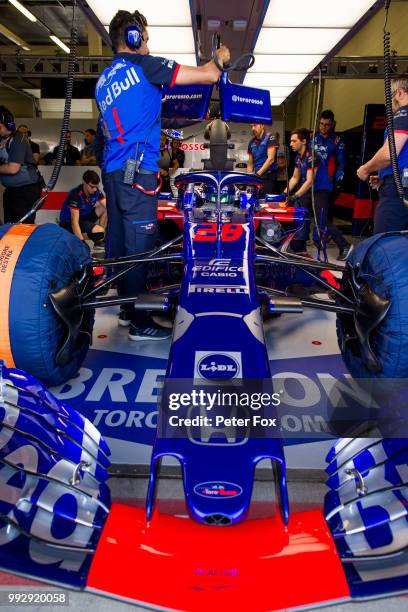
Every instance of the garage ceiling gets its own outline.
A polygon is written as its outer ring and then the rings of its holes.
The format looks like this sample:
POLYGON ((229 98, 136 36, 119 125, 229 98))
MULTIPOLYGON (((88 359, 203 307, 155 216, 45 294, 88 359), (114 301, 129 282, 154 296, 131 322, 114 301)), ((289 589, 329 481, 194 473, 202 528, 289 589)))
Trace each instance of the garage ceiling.
MULTIPOLYGON (((33 23, 22 14, 7 0, 0 0, 0 24, 5 26, 30 46, 50 45, 50 54, 61 51, 58 46, 51 43, 47 30, 41 24, 45 24, 50 31, 65 43, 69 43, 72 14, 72 5, 70 1, 58 0, 21 0, 21 4, 31 12, 39 21, 33 23)), ((79 10, 76 23, 78 29, 80 45, 87 45, 88 40, 86 22, 79 10)), ((0 54, 6 46, 10 47, 10 40, 0 32, 0 54)))
MULTIPOLYGON (((211 39, 214 31, 219 31, 223 42, 230 48, 233 59, 251 50, 256 54, 256 65, 248 72, 235 73, 230 77, 236 81, 270 90, 273 104, 278 105, 290 96, 328 54, 332 54, 341 39, 353 34, 360 19, 373 6, 378 9, 382 2, 370 0, 314 0, 308 3, 298 0, 173 0, 168 6, 164 0, 122 0, 116 4, 101 0, 79 0, 79 4, 87 6, 90 12, 97 15, 100 31, 107 37, 104 28, 117 8, 134 10, 135 6, 148 17, 152 53, 165 55, 187 64, 201 63, 211 58, 211 39)), ((16 37, 15 51, 24 55, 24 48, 47 47, 50 55, 65 55, 64 51, 50 40, 50 34, 56 35, 66 45, 69 41, 73 6, 69 0, 21 0, 21 4, 39 20, 34 23, 28 19, 11 4, 19 0, 0 0, 0 54, 11 45, 10 34, 16 37)), ((80 46, 88 45, 87 21, 78 7, 76 22, 80 46)))

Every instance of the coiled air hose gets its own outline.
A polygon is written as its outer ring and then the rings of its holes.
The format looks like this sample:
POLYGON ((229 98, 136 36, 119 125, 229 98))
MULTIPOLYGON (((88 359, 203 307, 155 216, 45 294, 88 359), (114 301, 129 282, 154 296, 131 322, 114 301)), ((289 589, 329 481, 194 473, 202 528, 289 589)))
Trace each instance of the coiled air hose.
POLYGON ((320 64, 319 67, 318 90, 317 96, 313 123, 312 140, 311 152, 312 154, 312 168, 313 178, 311 188, 311 198, 313 218, 316 229, 319 244, 318 251, 322 250, 325 261, 327 257, 325 253, 325 246, 323 243, 320 223, 317 217, 315 202, 315 180, 314 171, 316 155, 315 149, 316 145, 315 141, 317 129, 317 123, 320 109, 322 85, 322 69, 320 64))
POLYGON ((45 192, 34 204, 31 210, 20 219, 18 223, 23 223, 29 217, 40 209, 46 200, 49 194, 55 187, 62 165, 67 134, 69 126, 75 73, 76 55, 78 40, 78 31, 75 25, 76 5, 76 0, 72 1, 72 17, 70 39, 70 51, 68 59, 68 63, 66 85, 66 95, 62 122, 56 160, 51 176, 43 191, 45 192))

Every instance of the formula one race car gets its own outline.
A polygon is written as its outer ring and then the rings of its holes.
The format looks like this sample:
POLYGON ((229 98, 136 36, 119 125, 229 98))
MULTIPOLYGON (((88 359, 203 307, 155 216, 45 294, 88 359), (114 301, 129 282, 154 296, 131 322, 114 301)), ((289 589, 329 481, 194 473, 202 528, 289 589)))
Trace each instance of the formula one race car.
POLYGON ((284 399, 281 389, 273 385, 263 329, 263 314, 301 313, 305 307, 337 312, 340 346, 352 375, 376 382, 408 376, 406 296, 408 289, 400 272, 406 264, 406 234, 396 233, 371 238, 355 249, 345 268, 288 253, 288 242, 305 221, 305 210, 278 207, 258 201, 259 178, 253 175, 210 169, 178 176, 178 204, 167 204, 159 211, 163 221, 182 221, 182 232, 152 252, 101 264, 120 269, 95 286, 93 271, 102 262, 92 261, 84 244, 55 225, 0 227, 1 304, 0 355, 7 362, 0 374, 0 500, 1 514, 0 567, 6 571, 166 609, 268 610, 308 606, 352 598, 377 597, 408 590, 407 554, 408 538, 408 440, 399 413, 383 427, 376 415, 355 415, 340 427, 348 435, 335 443, 327 458, 328 488, 324 511, 290 512, 278 407, 284 399), (56 399, 45 387, 64 381, 77 372, 90 343, 95 308, 134 301, 136 308, 168 312, 175 319, 166 375, 159 403, 160 416, 154 447, 145 509, 110 502, 108 486, 109 449, 93 425, 70 407, 56 399), (102 290, 134 266, 147 264, 180 266, 180 283, 171 269, 169 285, 156 288, 151 294, 122 298, 102 294, 102 290), (162 514, 155 504, 161 460, 169 455, 181 463, 185 504, 176 514, 162 514), (272 461, 277 495, 267 516, 250 514, 255 466, 263 459, 272 461), (322 298, 295 288, 307 278, 321 287, 322 298), (296 576, 297 589, 288 588, 288 576, 296 576))

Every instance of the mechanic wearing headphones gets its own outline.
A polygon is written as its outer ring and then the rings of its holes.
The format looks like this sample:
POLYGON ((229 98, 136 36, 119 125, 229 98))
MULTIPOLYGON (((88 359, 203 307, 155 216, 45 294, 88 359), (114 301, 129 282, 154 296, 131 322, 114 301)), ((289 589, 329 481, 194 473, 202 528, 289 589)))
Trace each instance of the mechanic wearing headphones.
POLYGON ((276 158, 279 145, 275 137, 271 134, 267 133, 264 124, 251 124, 251 129, 253 136, 248 145, 248 159, 247 172, 250 173, 255 172, 262 180, 263 185, 259 192, 259 197, 264 197, 267 193, 272 194, 277 194, 277 165, 276 158))
MULTIPOLYGON (((357 175, 363 181, 368 180, 370 174, 379 171, 379 177, 370 177, 375 180, 371 186, 379 188, 379 201, 375 213, 373 234, 391 231, 408 230, 408 208, 399 196, 394 182, 390 160, 390 154, 387 134, 386 130, 384 144, 370 160, 358 168, 357 175)), ((408 77, 393 79, 391 84, 392 102, 392 109, 394 113, 394 133, 397 156, 397 162, 406 200, 408 197, 408 77)))
MULTIPOLYGON (((17 131, 12 113, 4 106, 0 106, 0 181, 5 188, 3 196, 4 223, 16 223, 30 210, 41 195, 43 181, 35 162, 29 140, 25 135, 17 131)), ((35 223, 35 213, 25 220, 25 223, 35 223)))
MULTIPOLYGON (((290 146, 296 155, 294 172, 289 181, 289 193, 297 188, 294 194, 287 198, 287 204, 297 204, 310 211, 312 210, 311 191, 312 184, 318 168, 318 160, 316 157, 313 162, 312 154, 308 146, 309 144, 310 132, 305 128, 297 128, 291 132, 290 146)), ((296 253, 306 253, 306 244, 309 236, 310 226, 310 221, 306 221, 304 227, 297 233, 295 238, 291 242, 291 248, 296 253)), ((287 193, 286 188, 283 193, 287 193)))
MULTIPOLYGON (((317 220, 321 228, 327 228, 329 235, 331 235, 339 250, 337 260, 342 261, 346 260, 351 248, 351 246, 344 237, 342 233, 331 220, 330 210, 333 205, 334 189, 338 189, 344 177, 345 163, 345 150, 344 143, 340 135, 334 132, 335 124, 334 115, 331 110, 323 110, 320 116, 319 130, 316 134, 314 142, 316 154, 319 158, 319 165, 314 184, 315 204, 316 208, 319 212, 317 220)), ((314 235, 317 239, 317 232, 316 227, 314 235)))
MULTIPOLYGON (((157 235, 157 203, 162 94, 162 85, 213 84, 219 79, 220 73, 213 60, 200 67, 179 66, 174 60, 149 56, 147 24, 146 18, 139 12, 118 11, 110 24, 109 33, 114 51, 113 63, 102 72, 97 82, 95 96, 104 124, 107 141, 104 150, 104 184, 107 198, 108 220, 108 238, 111 257, 133 255, 154 249, 157 235)), ((158 327, 146 313, 135 311, 133 306, 122 309, 119 320, 120 325, 130 325, 129 338, 133 340, 160 340, 170 336, 170 330, 158 327)), ((118 283, 118 293, 121 297, 146 292, 145 266, 139 266, 122 277, 118 283)), ((229 50, 222 46, 217 52, 220 63, 229 61, 229 50)))

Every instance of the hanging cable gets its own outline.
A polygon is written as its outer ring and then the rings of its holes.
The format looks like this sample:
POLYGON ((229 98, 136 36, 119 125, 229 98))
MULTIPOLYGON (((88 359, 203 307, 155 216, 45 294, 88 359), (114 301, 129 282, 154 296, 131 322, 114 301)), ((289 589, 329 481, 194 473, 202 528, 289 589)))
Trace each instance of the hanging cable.
POLYGON ((392 174, 397 192, 404 204, 408 207, 408 200, 405 196, 399 172, 395 140, 392 104, 391 81, 392 66, 391 65, 391 36, 389 31, 387 31, 388 13, 391 0, 385 0, 384 9, 385 7, 385 18, 383 30, 384 56, 384 74, 385 96, 386 121, 387 125, 387 134, 389 146, 392 174))
POLYGON ((75 24, 76 12, 76 0, 72 0, 72 17, 70 39, 70 51, 68 59, 68 64, 66 84, 66 93, 63 117, 60 134, 60 138, 56 160, 50 179, 44 189, 44 194, 34 204, 31 210, 20 219, 18 223, 23 223, 26 219, 39 210, 42 206, 47 198, 49 193, 54 189, 62 166, 66 141, 66 136, 69 128, 75 71, 76 57, 76 53, 78 41, 78 31, 75 24))
POLYGON ((314 179, 315 153, 315 140, 317 128, 317 123, 319 115, 321 97, 322 81, 322 73, 321 64, 319 66, 318 90, 313 123, 312 142, 311 150, 312 156, 312 167, 313 179, 311 189, 311 197, 313 216, 314 221, 317 233, 318 240, 319 246, 319 253, 321 249, 323 253, 324 251, 320 225, 317 219, 317 216, 315 204, 314 179))
POLYGON ((282 135, 284 155, 285 165, 285 173, 286 189, 286 193, 289 194, 289 175, 288 171, 289 167, 289 157, 288 155, 289 151, 286 146, 286 105, 284 101, 282 106, 283 112, 283 135, 282 135))

